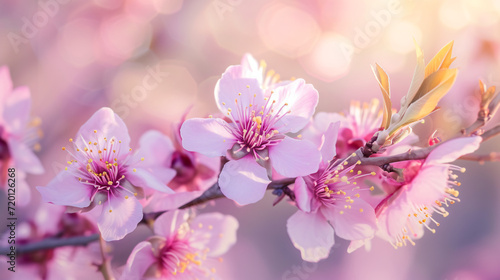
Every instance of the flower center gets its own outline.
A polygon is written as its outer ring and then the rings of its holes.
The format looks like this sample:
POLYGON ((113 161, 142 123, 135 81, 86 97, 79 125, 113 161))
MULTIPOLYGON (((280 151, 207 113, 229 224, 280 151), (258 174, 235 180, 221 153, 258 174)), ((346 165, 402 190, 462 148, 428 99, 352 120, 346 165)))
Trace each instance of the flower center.
MULTIPOLYGON (((351 209, 351 205, 356 198, 360 198, 360 194, 355 191, 366 189, 358 186, 356 180, 369 175, 376 175, 375 172, 364 174, 359 169, 356 173, 354 169, 359 162, 347 168, 343 168, 347 163, 349 156, 346 160, 329 165, 313 183, 314 187, 314 195, 324 206, 331 206, 339 204, 343 204, 345 209, 351 209)), ((375 188, 370 186, 369 190, 371 191, 375 188)), ((345 213, 341 209, 340 214, 345 213)), ((363 208, 358 210, 363 212, 363 208)))
POLYGON ((197 171, 194 163, 192 157, 188 154, 177 151, 175 151, 172 156, 172 159, 170 167, 176 171, 176 175, 173 180, 174 181, 179 184, 183 184, 191 181, 196 175, 197 171))
POLYGON ((164 272, 171 273, 172 275, 176 275, 179 273, 185 273, 186 271, 190 271, 201 270, 200 264, 203 259, 203 255, 206 255, 206 253, 200 255, 200 252, 189 245, 189 242, 185 239, 180 239, 176 237, 170 242, 172 243, 166 245, 162 249, 160 257, 161 266, 164 272))
MULTIPOLYGON (((69 161, 70 169, 66 168, 66 170, 70 170, 80 182, 93 186, 98 191, 108 191, 112 188, 116 188, 120 186, 120 182, 125 178, 125 170, 126 164, 130 157, 131 149, 123 154, 121 141, 114 138, 110 139, 96 137, 93 142, 82 139, 82 144, 78 145, 72 139, 68 140, 74 144, 74 153, 69 152, 74 159, 69 161)), ((67 150, 64 146, 62 149, 67 150)))
MULTIPOLYGON (((291 112, 286 109, 288 102, 277 106, 277 101, 272 99, 273 91, 271 91, 271 96, 264 98, 265 104, 261 106, 255 103, 256 94, 254 94, 250 104, 244 107, 236 98, 235 103, 237 107, 236 113, 233 113, 231 108, 228 108, 227 114, 231 119, 235 126, 230 128, 234 136, 238 139, 235 145, 232 149, 234 155, 238 158, 243 156, 253 151, 255 158, 268 159, 258 154, 270 146, 275 145, 282 141, 284 135, 280 134, 278 121, 291 112)), ((241 97, 241 92, 237 94, 241 97)))

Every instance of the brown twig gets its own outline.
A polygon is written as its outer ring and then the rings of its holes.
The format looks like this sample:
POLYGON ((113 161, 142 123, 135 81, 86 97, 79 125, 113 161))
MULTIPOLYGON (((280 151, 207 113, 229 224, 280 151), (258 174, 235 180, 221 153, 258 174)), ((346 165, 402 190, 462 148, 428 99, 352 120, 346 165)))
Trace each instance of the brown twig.
POLYGON ((465 155, 459 158, 460 159, 462 160, 475 161, 479 162, 481 164, 485 162, 489 162, 500 161, 500 154, 493 152, 489 153, 491 154, 481 155, 471 154, 465 155))

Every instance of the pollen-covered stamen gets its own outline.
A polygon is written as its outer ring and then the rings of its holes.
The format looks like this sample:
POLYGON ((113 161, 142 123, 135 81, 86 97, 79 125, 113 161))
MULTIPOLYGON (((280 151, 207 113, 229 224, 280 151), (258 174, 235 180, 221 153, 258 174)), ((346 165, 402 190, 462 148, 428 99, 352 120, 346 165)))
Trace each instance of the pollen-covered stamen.
MULTIPOLYGON (((168 240, 164 243, 163 247, 159 248, 158 261, 163 275, 173 274, 172 275, 182 274, 193 277, 201 275, 208 276, 215 272, 215 268, 209 269, 203 265, 208 256, 210 248, 199 249, 191 246, 192 242, 197 242, 200 240, 205 240, 208 236, 193 234, 194 230, 189 228, 188 224, 183 224, 180 230, 172 239, 168 240)), ((197 227, 201 228, 206 226, 200 223, 197 227)), ((213 229, 213 225, 207 225, 209 230, 213 229)))
POLYGON ((69 138, 69 142, 73 144, 73 152, 63 147, 62 149, 67 151, 73 159, 68 162, 70 168, 65 168, 74 175, 81 183, 93 186, 95 191, 92 197, 98 192, 104 192, 109 199, 109 192, 119 187, 129 192, 129 190, 121 186, 122 182, 125 178, 125 170, 131 154, 131 148, 128 152, 122 153, 121 150, 123 149, 121 141, 114 138, 109 139, 105 137, 99 137, 98 131, 95 130, 93 139, 87 139, 81 138, 80 144, 76 144, 74 140, 69 138))
MULTIPOLYGON (((362 188, 357 185, 357 180, 366 176, 375 175, 371 173, 365 174, 360 171, 354 172, 354 169, 357 164, 345 168, 347 162, 351 156, 342 161, 338 161, 326 168, 318 179, 314 181, 314 193, 317 199, 319 199, 324 205, 329 206, 344 204, 344 209, 341 214, 346 210, 352 209, 351 205, 355 199, 360 198, 360 195, 357 191, 363 190, 368 188, 362 188)), ((358 211, 363 212, 363 209, 355 209, 358 211)))
POLYGON ((354 135, 363 136, 370 136, 379 128, 381 120, 382 115, 382 111, 379 106, 379 99, 372 99, 370 103, 365 103, 361 104, 359 101, 352 101, 349 110, 349 114, 347 118, 354 133, 354 135))
MULTIPOLYGON (((235 100, 236 113, 230 108, 228 108, 228 114, 235 126, 230 128, 230 132, 238 139, 232 150, 235 155, 243 153, 247 154, 253 151, 256 158, 260 158, 256 153, 280 142, 285 137, 279 131, 278 121, 286 115, 290 113, 289 106, 286 102, 278 107, 276 107, 277 102, 271 98, 264 98, 265 104, 259 104, 262 100, 256 100, 257 95, 253 93, 249 105, 244 107, 243 102, 238 98, 241 96, 240 92, 235 100)), ((248 94, 250 94, 250 88, 248 94)))
POLYGON ((458 198, 460 192, 453 188, 453 186, 460 186, 460 183, 456 181, 457 177, 452 171, 457 170, 461 172, 465 172, 465 168, 453 165, 449 165, 450 172, 449 173, 448 187, 443 190, 443 196, 440 200, 436 200, 432 203, 426 204, 416 204, 410 202, 411 210, 412 212, 408 214, 406 225, 402 228, 401 233, 397 235, 391 243, 395 248, 407 245, 405 241, 409 241, 412 245, 416 244, 410 239, 410 235, 417 237, 416 231, 413 230, 412 225, 420 225, 426 228, 434 234, 437 230, 431 225, 433 224, 438 227, 441 224, 435 220, 432 216, 436 213, 446 218, 449 214, 445 207, 449 207, 450 205, 460 201, 458 198), (409 234, 410 231, 413 234, 409 234))

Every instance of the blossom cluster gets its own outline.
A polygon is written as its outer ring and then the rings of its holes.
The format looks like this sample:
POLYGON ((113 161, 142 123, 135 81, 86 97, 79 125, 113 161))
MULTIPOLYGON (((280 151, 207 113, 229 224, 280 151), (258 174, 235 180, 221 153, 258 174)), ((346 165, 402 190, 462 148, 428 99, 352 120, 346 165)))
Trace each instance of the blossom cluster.
MULTIPOLYGON (((399 111, 393 109, 388 76, 378 64, 373 70, 383 96, 382 102, 374 99, 368 103, 355 102, 343 113, 315 112, 319 98, 319 91, 302 79, 281 81, 272 71, 266 72, 265 63, 259 63, 247 53, 239 65, 228 66, 213 90, 219 112, 204 118, 184 118, 174 125, 170 137, 158 130, 146 131, 138 141, 138 147, 133 147, 126 124, 111 108, 101 108, 89 118, 61 149, 69 156, 66 167, 49 182, 36 188, 43 201, 39 214, 31 223, 26 239, 38 240, 63 234, 73 236, 100 234, 102 260, 93 246, 54 248, 42 255, 26 254, 20 263, 30 267, 26 275, 43 275, 43 279, 56 279, 71 267, 61 265, 62 259, 78 259, 82 280, 99 271, 106 271, 106 241, 122 240, 141 224, 151 227, 152 235, 137 244, 124 265, 112 271, 122 279, 217 279, 215 266, 235 242, 238 222, 233 216, 207 212, 194 206, 224 196, 242 206, 260 201, 269 188, 278 196, 276 203, 286 198, 296 210, 286 224, 290 240, 305 261, 317 262, 328 257, 337 237, 351 241, 348 253, 364 246, 369 249, 372 238, 382 238, 395 248, 414 243, 427 231, 435 232, 443 217, 449 216, 448 207, 458 201, 460 183, 456 178, 466 170, 452 162, 478 149, 483 140, 477 131, 469 131, 444 141, 434 136, 416 135, 411 128, 437 109, 438 101, 452 88, 458 70, 450 68, 452 62, 450 42, 425 66, 422 52, 417 46, 417 66, 408 94, 404 96, 399 111), (56 224, 47 226, 46 215, 56 224)), ((34 154, 33 125, 29 124, 30 98, 27 88, 13 89, 7 68, 0 68, 0 184, 6 185, 6 168, 14 166, 22 173, 43 173, 42 165, 34 154)), ((494 94, 484 87, 482 95, 487 105, 494 101, 494 94)), ((29 202, 29 186, 19 185, 25 204, 29 202)))

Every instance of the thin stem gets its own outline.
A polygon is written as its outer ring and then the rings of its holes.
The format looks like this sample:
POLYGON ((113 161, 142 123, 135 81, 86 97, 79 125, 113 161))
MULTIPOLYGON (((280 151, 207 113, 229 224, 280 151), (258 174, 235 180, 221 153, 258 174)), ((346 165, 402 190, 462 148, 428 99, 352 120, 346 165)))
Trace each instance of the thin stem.
POLYGON ((100 270, 105 280, 115 280, 116 278, 114 277, 112 272, 110 259, 106 256, 106 243, 102 237, 100 237, 99 240, 101 255, 102 259, 102 263, 100 266, 100 270))
POLYGON ((490 139, 499 134, 500 134, 500 125, 498 125, 483 133, 481 136, 483 139, 483 141, 486 141, 490 139))
POLYGON ((478 155, 472 154, 464 155, 458 159, 471 161, 476 161, 482 164, 485 162, 490 161, 488 162, 500 161, 500 154, 494 152, 490 152, 492 153, 484 155, 478 155))

